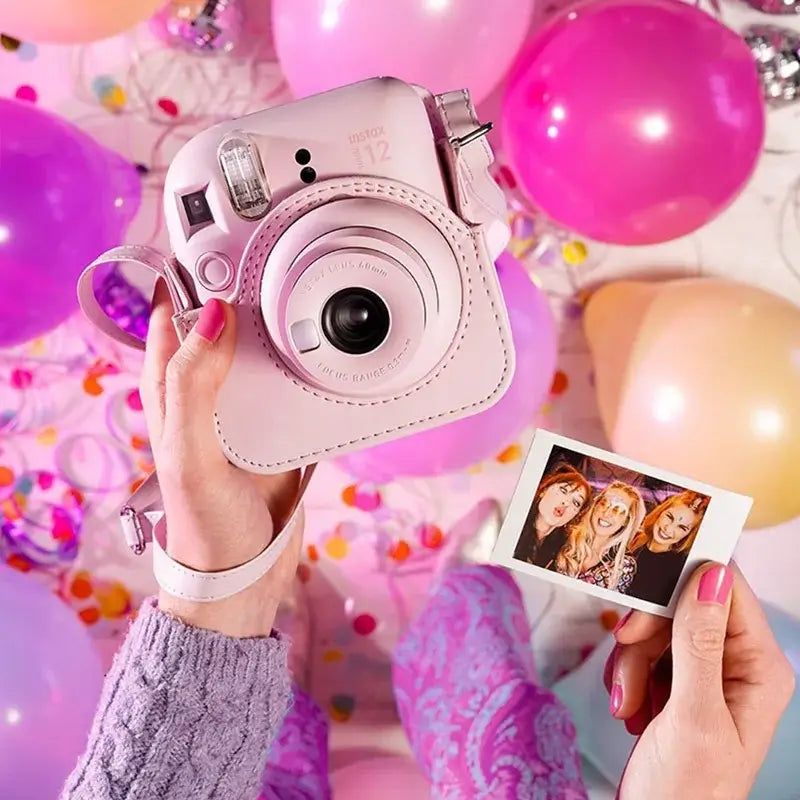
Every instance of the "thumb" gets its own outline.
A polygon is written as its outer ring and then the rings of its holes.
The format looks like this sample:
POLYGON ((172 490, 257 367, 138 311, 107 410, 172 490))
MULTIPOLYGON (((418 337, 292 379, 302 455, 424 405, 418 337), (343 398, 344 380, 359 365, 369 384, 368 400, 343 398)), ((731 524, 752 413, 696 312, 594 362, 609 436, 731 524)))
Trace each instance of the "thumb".
POLYGON ((167 365, 165 380, 166 387, 164 428, 171 446, 179 448, 182 457, 224 459, 215 431, 214 418, 219 390, 230 368, 235 348, 235 314, 230 306, 217 299, 210 299, 201 310, 195 324, 167 365))
POLYGON ((723 691, 723 658, 729 614, 733 573, 731 569, 721 564, 711 563, 701 567, 694 572, 683 589, 677 607, 673 624, 672 645, 673 670, 672 696, 680 701, 684 707, 724 700, 723 691))

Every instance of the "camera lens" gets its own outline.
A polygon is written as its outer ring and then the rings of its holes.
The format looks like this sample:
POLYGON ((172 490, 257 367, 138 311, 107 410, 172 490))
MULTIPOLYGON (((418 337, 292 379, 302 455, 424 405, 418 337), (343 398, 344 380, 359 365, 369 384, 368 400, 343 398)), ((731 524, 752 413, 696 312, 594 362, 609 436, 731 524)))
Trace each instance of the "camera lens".
POLYGON ((374 350, 384 341, 389 331, 390 323, 390 313, 383 300, 368 288, 352 287, 338 291, 327 300, 322 313, 322 328, 326 337, 334 347, 343 352, 355 355, 365 354, 374 350))

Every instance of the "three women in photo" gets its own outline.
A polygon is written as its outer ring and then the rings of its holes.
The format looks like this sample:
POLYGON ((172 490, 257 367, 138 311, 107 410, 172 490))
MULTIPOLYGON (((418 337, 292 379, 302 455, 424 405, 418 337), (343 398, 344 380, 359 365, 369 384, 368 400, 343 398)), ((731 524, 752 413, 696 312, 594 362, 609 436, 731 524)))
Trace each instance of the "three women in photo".
POLYGON ((574 467, 564 464, 544 476, 537 490, 514 554, 514 558, 608 589, 628 594, 661 605, 668 605, 690 550, 693 545, 709 501, 707 496, 687 490, 672 495, 648 511, 641 491, 617 479, 595 494, 586 478, 574 467))

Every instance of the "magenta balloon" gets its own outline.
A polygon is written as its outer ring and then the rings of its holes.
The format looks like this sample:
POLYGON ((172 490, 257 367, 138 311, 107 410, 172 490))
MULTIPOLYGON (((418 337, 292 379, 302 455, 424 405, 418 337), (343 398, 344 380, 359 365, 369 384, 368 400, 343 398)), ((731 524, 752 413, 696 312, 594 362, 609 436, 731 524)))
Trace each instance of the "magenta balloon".
POLYGON ((533 10, 533 0, 493 0, 488 8, 485 0, 284 0, 272 0, 274 38, 279 61, 294 95, 301 97, 356 81, 381 75, 399 78, 437 92, 468 88, 475 103, 487 96, 504 75, 524 41, 533 10))
POLYGON ((551 21, 529 40, 510 72, 502 119, 504 141, 510 161, 531 199, 557 222, 591 239, 634 246, 665 241, 690 233, 716 216, 735 198, 752 174, 764 140, 765 109, 753 56, 741 37, 706 13, 680 0, 598 0, 572 7, 551 21))
POLYGON ((141 182, 133 165, 103 147, 67 121, 23 102, 0 98, 0 346, 14 345, 32 339, 58 325, 77 309, 75 282, 83 268, 103 251, 119 243, 140 202, 141 182))
POLYGON ((429 476, 462 469, 494 456, 526 426, 530 424, 548 396, 556 366, 557 350, 557 334, 553 317, 546 296, 533 282, 523 266, 507 252, 497 260, 498 274, 507 306, 516 354, 516 369, 511 385, 503 397, 492 407, 476 415, 418 434, 347 455, 339 459, 340 465, 358 479, 382 483, 404 476, 429 476))
POLYGON ((5 566, 0 566, 0 719, 0 797, 18 800, 54 800, 85 747, 93 715, 100 696, 103 676, 99 657, 84 626, 67 606, 33 578, 5 566))

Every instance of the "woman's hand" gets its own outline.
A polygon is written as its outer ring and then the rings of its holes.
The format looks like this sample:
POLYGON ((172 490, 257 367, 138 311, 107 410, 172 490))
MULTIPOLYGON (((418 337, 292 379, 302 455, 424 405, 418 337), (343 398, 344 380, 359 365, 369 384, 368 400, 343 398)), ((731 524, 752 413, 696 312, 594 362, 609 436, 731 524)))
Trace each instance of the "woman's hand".
POLYGON ((794 673, 771 631, 757 599, 736 565, 709 564, 698 569, 684 587, 673 621, 634 611, 615 630, 617 644, 607 663, 605 679, 613 716, 624 720, 629 732, 640 737, 634 747, 620 785, 619 800, 674 800, 680 798, 739 800, 747 797, 766 754, 778 723, 794 691, 794 673))
MULTIPOLYGON (((205 572, 224 570, 243 564, 259 554, 286 522, 295 502, 300 481, 298 472, 266 476, 250 474, 231 465, 224 456, 215 431, 213 416, 217 394, 232 362, 235 340, 235 315, 230 307, 215 299, 205 305, 194 328, 180 346, 171 321, 172 306, 164 285, 158 282, 148 334, 144 370, 140 389, 167 520, 167 554, 185 566, 205 572)), ((233 637, 269 636, 279 602, 288 593, 296 572, 302 538, 302 519, 295 536, 272 569, 253 586, 229 598, 204 604, 178 599, 162 591, 159 597, 160 608, 195 626, 216 630, 233 637)))

